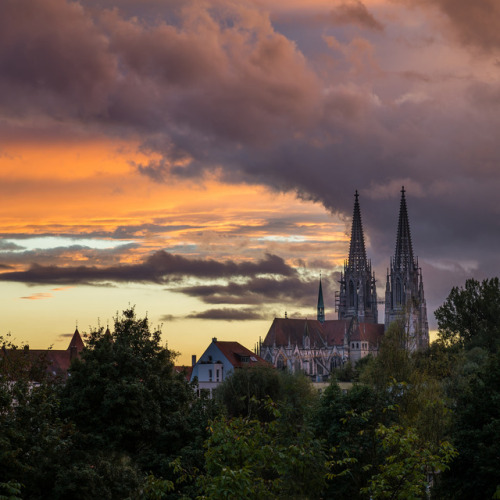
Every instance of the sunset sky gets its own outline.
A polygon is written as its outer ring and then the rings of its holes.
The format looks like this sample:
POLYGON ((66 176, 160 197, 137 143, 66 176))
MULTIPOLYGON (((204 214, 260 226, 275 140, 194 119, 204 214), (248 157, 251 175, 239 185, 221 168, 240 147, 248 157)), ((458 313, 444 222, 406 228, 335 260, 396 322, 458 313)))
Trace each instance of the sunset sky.
POLYGON ((0 293, 2 308, 0 335, 11 332, 16 341, 38 348, 65 348, 76 325, 84 332, 91 327, 111 325, 117 312, 135 304, 138 315, 148 315, 153 326, 160 325, 167 345, 181 354, 179 362, 189 363, 191 354, 201 354, 214 335, 222 340, 236 340, 251 348, 267 331, 274 316, 315 317, 319 274, 323 277, 327 319, 335 319, 334 298, 339 271, 346 256, 355 189, 359 192, 368 255, 377 274, 379 299, 384 297, 386 270, 394 250, 401 185, 406 187, 414 250, 422 268, 431 328, 436 327, 433 313, 454 285, 462 285, 469 276, 481 279, 500 274, 500 2, 496 0, 305 0, 281 1, 123 0, 119 1, 3 0, 0 4, 0 293))

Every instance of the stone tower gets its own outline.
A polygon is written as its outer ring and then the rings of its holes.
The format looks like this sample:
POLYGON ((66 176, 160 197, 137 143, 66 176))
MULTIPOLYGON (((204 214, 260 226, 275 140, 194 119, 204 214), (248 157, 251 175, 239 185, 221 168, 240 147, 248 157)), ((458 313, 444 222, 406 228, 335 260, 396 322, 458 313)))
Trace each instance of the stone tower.
POLYGON ((350 247, 348 260, 344 264, 344 270, 341 274, 339 299, 338 306, 338 319, 356 318, 362 323, 378 323, 377 301, 376 290, 375 277, 371 269, 371 262, 367 259, 366 254, 362 222, 360 209, 358 192, 356 190, 352 225, 350 247))
POLYGON ((325 321, 324 303, 323 296, 321 278, 321 276, 320 275, 319 290, 318 296, 317 315, 317 319, 322 325, 325 321))
POLYGON ((414 350, 429 347, 429 332, 421 269, 418 264, 418 259, 414 259, 404 186, 401 191, 401 199, 395 251, 394 257, 390 261, 390 269, 387 276, 385 299, 385 329, 395 320, 403 320, 408 335, 407 346, 410 350, 414 350))

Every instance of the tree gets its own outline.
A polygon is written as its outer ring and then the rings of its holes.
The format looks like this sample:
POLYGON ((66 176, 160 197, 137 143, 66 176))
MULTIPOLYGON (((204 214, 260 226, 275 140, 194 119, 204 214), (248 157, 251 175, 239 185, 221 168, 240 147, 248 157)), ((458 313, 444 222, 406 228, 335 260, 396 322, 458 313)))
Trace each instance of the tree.
POLYGON ((21 490, 23 498, 41 497, 54 486, 58 469, 71 448, 72 426, 62 421, 59 414, 59 404, 58 391, 60 381, 48 374, 46 357, 34 354, 27 349, 20 349, 7 338, 0 337, 0 344, 4 345, 0 353, 0 477, 8 483, 2 483, 3 491, 21 490))
POLYGON ((396 414, 390 407, 390 394, 366 385, 355 385, 346 394, 341 391, 338 385, 334 382, 324 391, 313 420, 316 438, 325 440, 326 447, 331 453, 329 481, 326 498, 365 498, 360 492, 361 488, 367 486, 372 469, 383 461, 383 454, 376 431, 380 423, 390 425, 396 419, 396 414))
POLYGON ((498 466, 500 450, 500 354, 487 356, 486 351, 476 348, 467 352, 463 363, 457 367, 458 373, 450 382, 450 389, 454 402, 451 438, 459 454, 451 465, 449 470, 439 478, 438 490, 439 498, 460 499, 475 499, 492 498, 500 485, 500 470, 498 466))
POLYGON ((445 301, 435 312, 439 330, 438 335, 440 341, 447 347, 464 348, 469 349, 476 346, 485 348, 490 352, 496 352, 500 344, 500 279, 496 278, 486 279, 480 282, 474 279, 468 279, 463 287, 454 287, 445 301))
POLYGON ((300 426, 291 431, 287 417, 283 415, 272 401, 267 400, 268 412, 274 415, 274 420, 263 422, 249 417, 219 418, 211 423, 211 434, 206 444, 206 473, 199 482, 205 496, 202 498, 215 499, 221 498, 260 499, 319 498, 324 488, 326 471, 325 464, 326 458, 320 441, 315 438, 307 426, 300 426))
POLYGON ((170 473, 169 460, 191 440, 191 432, 186 417, 195 395, 184 378, 173 371, 174 353, 161 345, 160 330, 150 331, 147 318, 137 318, 133 308, 124 311, 121 317, 116 318, 113 332, 99 328, 91 332, 81 358, 72 364, 69 377, 62 393, 61 403, 63 415, 74 422, 80 434, 81 445, 116 457, 115 463, 126 463, 129 459, 145 472, 152 471, 159 479, 170 473))
POLYGON ((404 428, 398 425, 387 427, 380 424, 376 431, 377 436, 381 439, 381 446, 385 453, 385 461, 378 465, 367 486, 361 489, 362 493, 368 495, 370 499, 418 500, 427 496, 429 486, 428 475, 447 470, 449 462, 458 454, 449 442, 442 442, 436 451, 427 443, 422 441, 413 428, 404 428))
POLYGON ((263 403, 270 398, 280 409, 281 414, 286 416, 291 423, 301 425, 317 398, 317 393, 312 387, 310 380, 302 373, 291 374, 286 371, 281 371, 271 367, 251 367, 236 370, 217 388, 216 398, 224 407, 230 417, 240 417, 256 418, 263 421, 274 420, 274 413, 269 411, 270 407, 263 403))
POLYGON ((385 390, 388 386, 409 381, 414 370, 414 365, 411 353, 407 348, 408 342, 408 332, 403 321, 398 320, 391 323, 386 331, 382 340, 378 355, 372 358, 361 374, 360 381, 366 384, 375 386, 378 389, 385 390))

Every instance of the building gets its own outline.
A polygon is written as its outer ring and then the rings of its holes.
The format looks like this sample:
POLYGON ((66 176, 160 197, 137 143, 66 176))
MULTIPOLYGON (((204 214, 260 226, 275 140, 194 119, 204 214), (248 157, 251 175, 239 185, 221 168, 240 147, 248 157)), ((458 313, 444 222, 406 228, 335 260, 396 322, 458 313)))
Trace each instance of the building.
POLYGON ((303 371, 316 381, 327 380, 332 370, 343 365, 347 361, 356 362, 369 354, 376 355, 386 328, 394 321, 404 321, 408 329, 410 341, 406 347, 411 350, 427 347, 429 342, 428 325, 421 270, 413 256, 405 193, 403 187, 400 208, 395 255, 391 260, 387 278, 385 304, 385 324, 378 324, 378 304, 375 274, 372 270, 371 261, 367 259, 358 191, 355 195, 349 254, 340 277, 340 287, 335 300, 338 319, 326 320, 322 284, 320 277, 316 320, 280 318, 275 318, 263 342, 258 345, 256 352, 265 360, 280 369, 287 369, 293 372, 303 371))
POLYGON ((59 350, 47 349, 45 350, 31 349, 27 345, 20 349, 7 349, 3 346, 0 352, 0 357, 4 365, 7 372, 15 374, 19 368, 31 371, 30 375, 33 380, 37 379, 38 375, 33 371, 34 367, 43 366, 45 370, 49 375, 57 377, 66 377, 72 361, 79 356, 85 346, 78 330, 76 329, 66 350, 59 350))
POLYGON ((217 338, 213 338, 211 343, 196 363, 196 356, 193 356, 193 367, 190 382, 197 380, 199 392, 206 390, 211 397, 214 389, 219 385, 236 369, 258 366, 270 366, 262 358, 237 342, 227 341, 218 341, 217 338))
POLYGON ((341 367, 348 360, 356 361, 371 353, 376 355, 384 330, 384 325, 369 323, 361 323, 355 318, 334 320, 275 318, 264 340, 259 347, 260 356, 266 361, 272 364, 279 369, 286 369, 292 372, 303 372, 310 376, 313 381, 321 382, 327 380, 332 370, 341 367))
POLYGON ((375 273, 372 274, 371 261, 367 259, 365 247, 363 228, 360 209, 358 192, 356 190, 350 243, 349 256, 345 262, 340 281, 340 291, 338 297, 338 319, 357 318, 360 322, 378 323, 377 299, 375 273))
POLYGON ((404 187, 401 192, 401 200, 396 242, 395 253, 390 262, 390 269, 387 274, 385 301, 385 327, 388 328, 393 321, 403 321, 407 334, 407 348, 412 351, 425 348, 429 345, 429 330, 427 318, 426 301, 424 295, 422 272, 418 264, 418 258, 414 258, 404 187))

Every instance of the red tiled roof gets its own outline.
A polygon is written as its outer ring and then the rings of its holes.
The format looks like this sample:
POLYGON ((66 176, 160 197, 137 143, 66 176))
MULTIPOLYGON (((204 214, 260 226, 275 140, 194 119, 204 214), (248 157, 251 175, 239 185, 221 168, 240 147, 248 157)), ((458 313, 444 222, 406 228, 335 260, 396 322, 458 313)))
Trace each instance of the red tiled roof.
POLYGON ((184 374, 187 380, 190 381, 192 372, 193 370, 193 366, 174 366, 174 368, 175 372, 179 373, 184 374))
MULTIPOLYGON (((285 346, 289 344, 302 346, 304 337, 306 333, 309 337, 311 347, 317 347, 337 345, 343 345, 345 335, 348 331, 351 324, 351 319, 341 320, 327 320, 323 324, 317 320, 303 319, 275 318, 263 342, 264 346, 272 347, 273 345, 280 346, 285 346)), ((378 344, 384 332, 384 324, 361 323, 354 326, 354 330, 351 334, 351 340, 367 340, 372 343, 378 344)))
POLYGON ((382 338, 384 334, 384 324, 359 323, 351 334, 350 341, 367 341, 374 345, 379 345, 382 338))
POLYGON ((16 363, 20 361, 22 356, 26 356, 26 360, 28 364, 35 365, 38 361, 47 365, 47 372, 56 376, 66 376, 73 359, 79 356, 84 347, 84 344, 77 329, 76 329, 72 337, 70 344, 66 350, 38 349, 30 349, 27 346, 20 349, 3 349, 2 352, 9 357, 12 362, 16 363))
POLYGON ((327 345, 339 345, 343 344, 344 335, 349 326, 350 320, 329 320, 322 323, 317 320, 301 319, 279 318, 275 318, 262 344, 266 346, 296 344, 301 346, 306 332, 309 337, 311 346, 321 347, 327 345))
POLYGON ((252 366, 271 366, 266 361, 259 356, 237 342, 227 341, 217 341, 213 341, 222 353, 235 368, 238 368, 252 366), (248 361, 242 361, 242 358, 248 358, 248 361))

